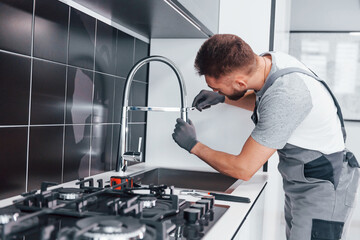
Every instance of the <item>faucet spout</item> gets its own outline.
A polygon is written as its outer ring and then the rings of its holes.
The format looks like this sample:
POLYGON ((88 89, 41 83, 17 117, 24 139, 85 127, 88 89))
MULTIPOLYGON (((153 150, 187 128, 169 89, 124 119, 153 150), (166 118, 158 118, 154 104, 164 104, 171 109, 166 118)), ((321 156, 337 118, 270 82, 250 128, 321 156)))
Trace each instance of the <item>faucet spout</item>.
MULTIPOLYGON (((125 89, 123 97, 123 103, 121 123, 121 129, 119 138, 119 142, 120 146, 119 148, 116 167, 116 171, 119 172, 120 170, 124 172, 126 171, 127 165, 126 161, 132 161, 126 154, 126 137, 128 133, 128 122, 129 100, 131 85, 134 77, 137 71, 144 65, 154 61, 161 62, 169 66, 174 72, 178 80, 180 90, 181 100, 181 118, 185 121, 187 121, 187 110, 188 112, 186 97, 186 91, 184 81, 182 76, 180 72, 173 62, 167 58, 160 56, 150 56, 141 60, 134 65, 130 71, 127 77, 125 85, 125 89)), ((140 151, 136 154, 140 155, 140 151)), ((147 110, 152 109, 148 108, 147 110)))

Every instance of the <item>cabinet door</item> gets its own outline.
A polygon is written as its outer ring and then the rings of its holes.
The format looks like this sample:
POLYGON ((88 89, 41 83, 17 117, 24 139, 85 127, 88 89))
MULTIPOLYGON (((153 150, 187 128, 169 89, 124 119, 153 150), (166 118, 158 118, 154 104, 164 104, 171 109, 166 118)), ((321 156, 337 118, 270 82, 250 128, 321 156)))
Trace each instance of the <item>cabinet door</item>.
POLYGON ((263 191, 257 200, 254 206, 250 211, 250 212, 242 226, 240 228, 236 235, 233 239, 236 240, 242 240, 246 239, 257 240, 261 240, 262 238, 263 232, 263 228, 264 222, 263 224, 264 212, 265 196, 264 191, 263 191))

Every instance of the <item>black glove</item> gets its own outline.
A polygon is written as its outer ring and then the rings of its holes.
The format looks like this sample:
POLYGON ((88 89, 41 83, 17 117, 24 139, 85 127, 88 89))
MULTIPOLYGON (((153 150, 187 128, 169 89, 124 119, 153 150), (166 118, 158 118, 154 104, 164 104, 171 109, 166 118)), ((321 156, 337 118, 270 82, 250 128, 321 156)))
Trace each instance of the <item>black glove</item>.
POLYGON ((219 103, 223 103, 225 100, 225 96, 222 95, 216 92, 206 90, 202 90, 194 99, 192 106, 201 111, 204 109, 210 108, 212 106, 210 105, 215 105, 219 103))
POLYGON ((183 120, 180 118, 176 119, 177 123, 175 126, 174 132, 172 135, 173 138, 178 145, 183 148, 189 152, 190 152, 197 142, 196 137, 196 133, 195 128, 191 120, 189 119, 188 118, 188 123, 183 120))

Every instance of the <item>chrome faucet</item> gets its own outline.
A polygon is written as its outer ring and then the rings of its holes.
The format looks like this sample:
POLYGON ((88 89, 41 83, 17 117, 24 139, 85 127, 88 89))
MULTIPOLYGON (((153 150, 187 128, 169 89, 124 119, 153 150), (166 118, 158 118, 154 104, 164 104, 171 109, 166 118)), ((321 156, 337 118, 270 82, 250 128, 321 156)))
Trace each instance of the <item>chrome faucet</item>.
POLYGON ((141 144, 141 140, 139 140, 138 152, 126 152, 126 137, 128 133, 128 111, 181 111, 181 118, 185 121, 187 121, 187 114, 188 110, 194 108, 187 108, 186 93, 185 85, 182 76, 180 72, 172 61, 164 57, 160 56, 150 56, 141 60, 134 65, 130 71, 127 77, 125 85, 125 89, 123 99, 123 103, 121 123, 121 130, 119 138, 120 140, 119 145, 120 143, 117 160, 116 171, 118 172, 120 171, 125 172, 127 168, 127 161, 135 161, 139 162, 142 161, 141 144), (128 106, 129 96, 132 82, 136 72, 144 65, 154 61, 156 61, 164 63, 170 67, 175 73, 177 77, 179 83, 181 98, 181 108, 150 107, 128 106))

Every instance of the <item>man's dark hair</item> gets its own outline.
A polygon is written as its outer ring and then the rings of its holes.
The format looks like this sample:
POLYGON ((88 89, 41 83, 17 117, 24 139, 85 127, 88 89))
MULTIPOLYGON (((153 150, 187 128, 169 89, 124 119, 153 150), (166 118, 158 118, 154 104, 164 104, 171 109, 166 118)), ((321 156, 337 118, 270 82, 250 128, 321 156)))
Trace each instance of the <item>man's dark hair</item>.
POLYGON ((249 45, 239 37, 235 35, 229 34, 216 34, 204 42, 197 54, 194 65, 199 75, 206 75, 217 78, 224 75, 229 73, 236 69, 248 70, 247 71, 248 74, 254 70, 256 61, 255 54, 249 45))

